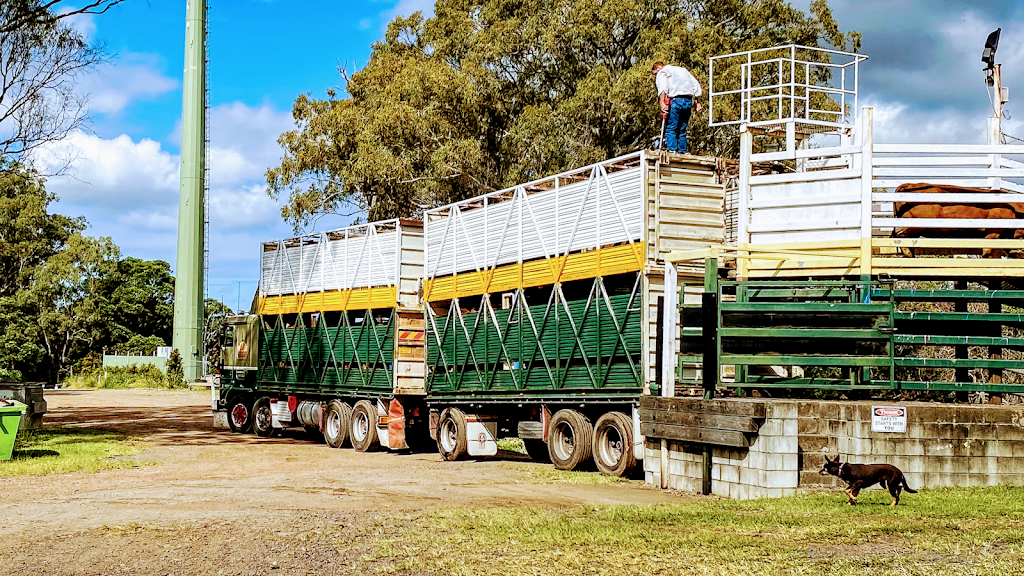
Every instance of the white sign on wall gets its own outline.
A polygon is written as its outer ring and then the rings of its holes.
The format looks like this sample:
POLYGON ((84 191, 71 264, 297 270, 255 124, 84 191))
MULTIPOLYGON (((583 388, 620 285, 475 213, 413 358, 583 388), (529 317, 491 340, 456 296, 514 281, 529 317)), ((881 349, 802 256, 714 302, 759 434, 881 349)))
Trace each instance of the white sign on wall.
POLYGON ((894 406, 872 406, 871 432, 884 432, 905 433, 907 428, 907 411, 906 407, 894 406))

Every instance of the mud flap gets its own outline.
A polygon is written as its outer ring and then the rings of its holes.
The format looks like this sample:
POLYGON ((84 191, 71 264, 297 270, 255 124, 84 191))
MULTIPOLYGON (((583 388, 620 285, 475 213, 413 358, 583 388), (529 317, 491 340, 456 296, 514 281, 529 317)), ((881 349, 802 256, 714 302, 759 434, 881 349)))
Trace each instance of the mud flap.
POLYGON ((406 439, 406 422, 405 411, 403 406, 399 399, 395 398, 390 401, 388 414, 387 429, 387 445, 389 449, 396 450, 403 450, 409 448, 406 439))
POLYGON ((214 415, 213 424, 214 428, 219 429, 230 429, 228 421, 228 416, 227 412, 223 411, 217 411, 212 414, 214 415))
POLYGON ((467 415, 467 451, 469 455, 474 457, 489 456, 493 456, 497 454, 497 444, 495 437, 497 430, 497 422, 493 421, 486 422, 482 422, 472 415, 467 415))
POLYGON ((644 459, 645 449, 645 441, 644 437, 641 433, 641 425, 638 407, 634 406, 632 410, 633 440, 633 451, 634 457, 637 461, 641 461, 644 459))

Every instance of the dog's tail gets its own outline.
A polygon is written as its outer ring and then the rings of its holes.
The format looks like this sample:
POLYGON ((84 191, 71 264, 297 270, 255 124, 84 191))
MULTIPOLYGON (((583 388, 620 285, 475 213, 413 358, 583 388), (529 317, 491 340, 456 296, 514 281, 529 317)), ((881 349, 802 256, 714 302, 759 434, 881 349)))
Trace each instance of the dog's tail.
POLYGON ((901 483, 903 488, 906 492, 915 494, 918 492, 915 490, 910 488, 906 481, 905 476, 901 475, 900 480, 901 483))

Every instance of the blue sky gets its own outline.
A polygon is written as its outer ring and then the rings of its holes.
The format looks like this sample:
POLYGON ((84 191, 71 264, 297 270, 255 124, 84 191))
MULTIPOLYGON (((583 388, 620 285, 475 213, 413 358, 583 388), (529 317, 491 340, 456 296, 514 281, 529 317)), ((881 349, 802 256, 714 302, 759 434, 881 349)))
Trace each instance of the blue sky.
MULTIPOLYGON (((328 0, 214 0, 210 1, 209 78, 211 115, 211 212, 210 297, 247 307, 257 286, 259 242, 293 235, 280 218, 278 205, 266 197, 263 173, 281 158, 276 137, 292 127, 290 109, 295 96, 306 91, 323 98, 326 89, 341 85, 337 65, 362 66, 368 60, 371 44, 382 36, 387 23, 396 15, 432 7, 432 2, 421 0, 334 1, 328 0)), ((75 133, 55 152, 76 157, 69 174, 49 179, 48 188, 59 196, 56 211, 88 218, 91 235, 112 237, 124 255, 175 263, 185 0, 128 0, 106 14, 76 19, 74 25, 107 48, 114 58, 82 82, 82 91, 89 93, 91 123, 85 131, 75 133)), ((322 219, 318 229, 338 227, 349 223, 338 219, 322 219)))
MULTIPOLYGON (((259 242, 292 235, 274 202, 266 197, 263 173, 281 159, 277 136, 292 127, 290 109, 295 96, 306 91, 321 98, 327 88, 341 85, 336 65, 363 66, 369 57, 370 47, 395 15, 433 9, 431 0, 210 0, 211 208, 211 295, 234 307, 239 298, 245 308, 257 286, 259 242)), ((75 25, 114 52, 115 58, 82 83, 89 94, 92 123, 87 131, 73 134, 64 145, 76 158, 69 175, 51 179, 47 187, 61 197, 56 210, 89 219, 92 235, 111 236, 125 255, 175 262, 185 0, 129 0, 105 15, 78 19, 75 25)), ((864 33, 863 52, 871 57, 862 70, 862 103, 876 108, 876 140, 891 142, 981 142, 989 108, 981 73, 980 56, 986 34, 1000 25, 1004 30, 998 55, 1012 96, 1004 131, 1024 139, 1024 124, 1012 114, 1024 104, 1024 2, 1007 0, 830 0, 830 4, 842 28, 864 33)), ((321 230, 348 224, 337 219, 322 219, 316 227, 321 230)), ((794 5, 805 9, 811 0, 791 0, 794 5)))

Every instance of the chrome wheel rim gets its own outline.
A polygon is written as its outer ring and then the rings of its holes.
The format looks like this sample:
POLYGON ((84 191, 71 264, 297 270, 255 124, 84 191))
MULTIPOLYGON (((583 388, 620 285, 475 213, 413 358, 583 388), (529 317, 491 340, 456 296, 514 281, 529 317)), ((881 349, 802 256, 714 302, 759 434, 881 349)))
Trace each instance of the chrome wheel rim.
POLYGON ((340 414, 336 411, 332 411, 329 415, 325 427, 326 431, 329 438, 334 439, 340 437, 341 429, 341 423, 340 414))
POLYGON ((617 428, 609 426, 605 428, 600 432, 597 443, 598 455, 602 463, 611 468, 615 468, 621 461, 624 449, 624 442, 622 436, 617 428))
POLYGON ((267 430, 271 428, 272 424, 271 413, 269 407, 261 406, 256 411, 254 415, 254 424, 258 430, 267 430))
POLYGON ((576 445, 575 431, 568 422, 562 421, 555 428, 555 437, 552 443, 553 449, 558 459, 565 461, 570 459, 575 451, 576 445))
POLYGON ((445 452, 451 453, 455 451, 457 444, 457 439, 458 433, 457 426, 453 419, 449 417, 442 423, 441 430, 439 434, 439 438, 442 446, 445 452))
POLYGON ((367 437, 369 428, 369 420, 367 415, 364 410, 359 410, 353 417, 352 434, 355 441, 362 442, 367 437))

